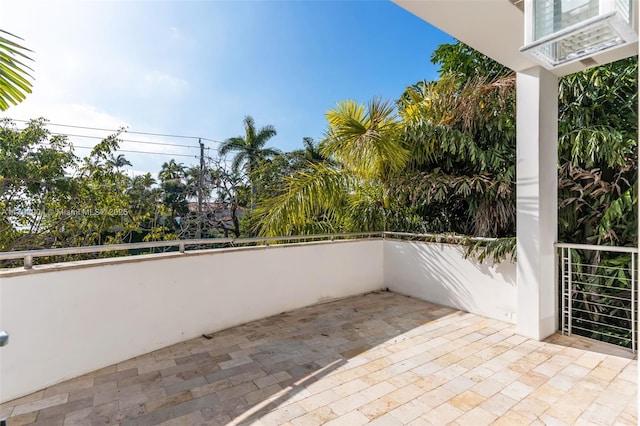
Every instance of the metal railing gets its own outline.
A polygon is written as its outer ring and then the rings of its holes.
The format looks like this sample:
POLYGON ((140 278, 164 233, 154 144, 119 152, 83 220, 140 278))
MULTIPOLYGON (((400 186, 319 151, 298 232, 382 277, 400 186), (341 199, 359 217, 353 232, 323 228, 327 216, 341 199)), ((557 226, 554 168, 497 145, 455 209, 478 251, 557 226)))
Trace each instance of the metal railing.
POLYGON ((637 273, 638 251, 637 247, 622 247, 556 243, 559 268, 561 297, 561 332, 566 335, 575 334, 625 347, 636 353, 638 345, 638 277, 637 273))
POLYGON ((162 248, 165 252, 170 251, 177 251, 184 254, 190 247, 199 250, 210 248, 254 246, 286 243, 320 241, 329 241, 349 239, 378 238, 384 238, 384 232, 368 232, 364 233, 344 233, 290 236, 261 238, 216 238, 160 241, 89 246, 58 248, 0 252, 0 261, 23 259, 24 269, 32 269, 35 258, 66 256, 110 252, 137 251, 141 250, 162 248))
MULTIPOLYGON (((3 262, 14 260, 22 260, 22 266, 26 269, 31 269, 36 258, 50 257, 75 256, 83 254, 93 254, 109 252, 126 252, 121 256, 129 256, 143 253, 130 253, 133 251, 163 249, 163 252, 175 251, 182 252, 224 247, 267 246, 277 244, 303 242, 344 240, 349 239, 387 238, 416 241, 457 244, 463 244, 471 242, 490 242, 496 239, 464 236, 452 234, 418 234, 402 232, 394 232, 378 231, 379 232, 344 233, 286 236, 262 238, 215 238, 161 241, 87 246, 0 252, 0 269, 3 262)), ((69 261, 67 258, 61 261, 69 261)))

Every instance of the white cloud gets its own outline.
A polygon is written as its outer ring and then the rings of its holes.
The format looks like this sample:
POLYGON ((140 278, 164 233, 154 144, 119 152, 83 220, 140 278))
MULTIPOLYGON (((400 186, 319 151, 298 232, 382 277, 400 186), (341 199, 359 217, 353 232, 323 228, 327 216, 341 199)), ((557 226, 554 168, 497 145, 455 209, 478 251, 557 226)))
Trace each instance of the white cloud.
POLYGON ((178 40, 182 39, 182 35, 180 31, 177 27, 173 26, 172 25, 169 29, 169 34, 171 39, 178 40))
POLYGON ((158 71, 152 71, 144 74, 143 78, 145 91, 151 91, 155 94, 174 96, 180 96, 188 87, 188 83, 186 80, 158 71))

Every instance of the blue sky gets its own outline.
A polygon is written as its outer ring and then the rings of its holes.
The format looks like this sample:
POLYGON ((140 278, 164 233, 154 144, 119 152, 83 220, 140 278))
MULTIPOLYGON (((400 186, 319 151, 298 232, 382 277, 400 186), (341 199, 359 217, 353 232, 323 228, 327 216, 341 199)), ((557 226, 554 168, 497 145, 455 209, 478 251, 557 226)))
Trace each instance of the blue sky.
MULTIPOLYGON (((305 135, 321 139, 326 126, 324 114, 340 100, 351 99, 364 102, 375 96, 396 99, 408 84, 437 77, 436 67, 428 61, 432 52, 440 43, 452 42, 451 38, 393 3, 385 1, 185 1, 41 2, 0 0, 0 28, 21 36, 34 53, 35 91, 24 103, 5 112, 4 116, 21 119, 43 116, 54 123, 111 128, 126 126, 132 131, 193 135, 219 140, 243 134, 242 118, 251 114, 259 125, 273 124, 279 133, 269 144, 285 151, 299 148, 305 135)), ((169 156, 125 153, 137 171, 156 171, 169 156)), ((196 151, 173 147, 125 143, 123 149, 190 154, 196 151)), ((148 141, 186 143, 164 138, 126 136, 148 141)), ((188 164, 195 164, 195 159, 176 158, 188 164)), ((79 139, 76 143, 87 145, 96 141, 79 139)), ((70 129, 54 128, 69 133, 70 129)), ((207 142, 213 150, 215 143, 207 142)))

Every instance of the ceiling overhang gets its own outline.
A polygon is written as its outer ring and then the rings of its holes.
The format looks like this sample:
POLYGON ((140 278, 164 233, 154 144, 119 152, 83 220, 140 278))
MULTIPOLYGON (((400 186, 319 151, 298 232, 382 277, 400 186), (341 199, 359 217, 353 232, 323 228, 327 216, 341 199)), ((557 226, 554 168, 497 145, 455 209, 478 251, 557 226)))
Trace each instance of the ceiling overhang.
MULTIPOLYGON (((524 0, 392 0, 393 2, 432 25, 502 64, 516 71, 521 71, 540 65, 527 55, 519 51, 524 44, 524 0)), ((636 42, 617 49, 598 54, 588 60, 571 63, 554 68, 551 72, 559 76, 570 74, 590 67, 615 61, 638 54, 638 43, 636 42)), ((637 12, 638 0, 633 0, 637 12)), ((635 13, 636 27, 638 17, 635 13)))

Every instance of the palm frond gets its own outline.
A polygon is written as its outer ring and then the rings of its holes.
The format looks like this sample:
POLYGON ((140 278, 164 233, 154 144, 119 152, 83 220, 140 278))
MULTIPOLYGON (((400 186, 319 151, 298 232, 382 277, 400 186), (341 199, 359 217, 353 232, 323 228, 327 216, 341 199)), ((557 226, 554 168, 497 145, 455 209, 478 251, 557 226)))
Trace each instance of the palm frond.
POLYGON ((32 92, 31 88, 32 84, 29 80, 31 77, 26 70, 31 68, 19 59, 32 60, 23 52, 29 52, 31 51, 13 41, 8 37, 20 39, 18 37, 0 29, 0 112, 9 108, 11 104, 16 105, 25 99, 27 94, 32 92))
POLYGON ((266 201, 262 207, 255 212, 263 217, 260 221, 260 233, 264 236, 273 236, 290 235, 294 233, 303 234, 309 233, 312 224, 318 222, 330 223, 337 227, 342 222, 348 195, 356 186, 354 177, 339 170, 323 165, 310 165, 310 172, 300 172, 293 176, 286 179, 286 184, 281 194, 272 199, 266 201))
POLYGON ((392 104, 375 97, 366 107, 351 100, 340 102, 335 109, 329 111, 326 115, 329 125, 325 140, 321 147, 321 151, 323 155, 334 158, 348 169, 365 179, 399 171, 405 166, 410 154, 403 144, 400 133, 400 128, 392 104))

